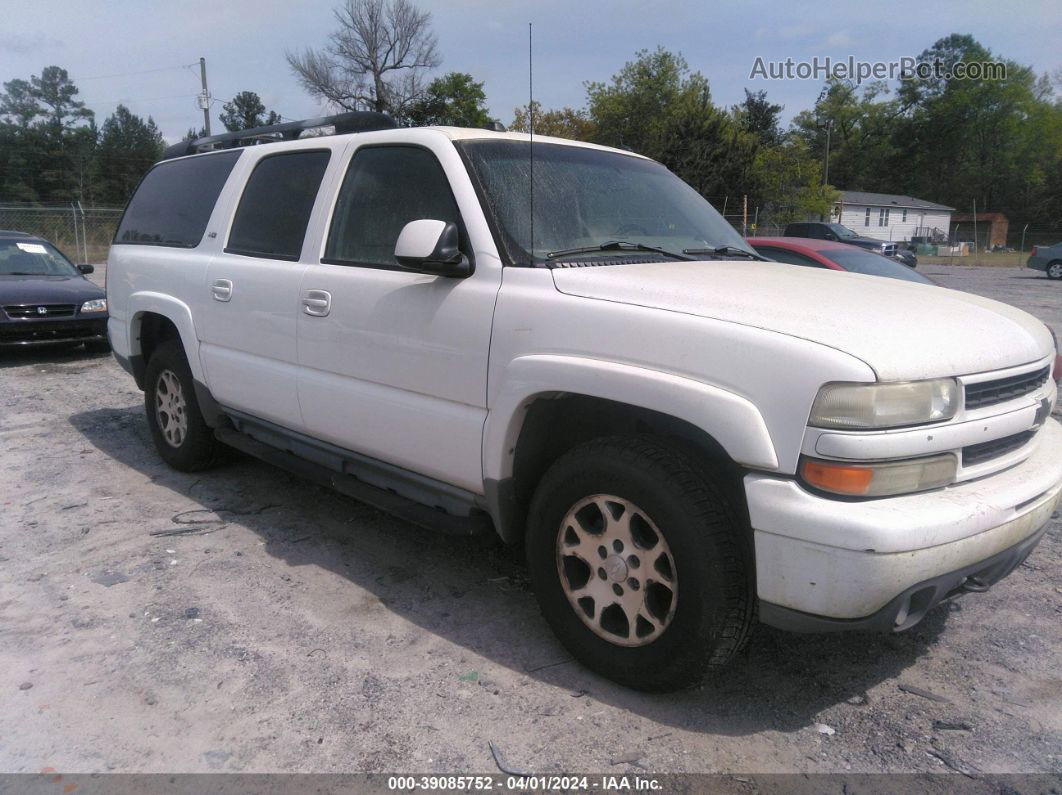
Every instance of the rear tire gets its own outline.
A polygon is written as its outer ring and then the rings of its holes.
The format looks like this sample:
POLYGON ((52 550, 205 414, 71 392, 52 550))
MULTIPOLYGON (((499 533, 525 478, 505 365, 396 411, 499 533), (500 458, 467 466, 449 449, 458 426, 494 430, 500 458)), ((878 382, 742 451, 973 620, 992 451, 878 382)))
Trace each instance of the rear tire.
POLYGON ((1056 280, 1062 280, 1062 261, 1054 261, 1049 263, 1046 269, 1046 273, 1049 279, 1056 280))
POLYGON ((529 513, 527 552, 530 577, 543 614, 555 633, 572 655, 589 668, 626 686, 645 691, 669 691, 697 684, 709 669, 726 665, 745 644, 754 619, 754 594, 747 531, 736 517, 729 502, 695 458, 678 447, 652 436, 595 439, 566 453, 548 470, 536 489, 529 513))
POLYGON ((160 344, 152 354, 145 372, 145 407, 148 423, 156 449, 164 461, 173 468, 185 472, 194 472, 210 467, 218 460, 220 444, 215 438, 212 430, 205 422, 200 411, 194 388, 194 381, 180 340, 171 339, 160 344))

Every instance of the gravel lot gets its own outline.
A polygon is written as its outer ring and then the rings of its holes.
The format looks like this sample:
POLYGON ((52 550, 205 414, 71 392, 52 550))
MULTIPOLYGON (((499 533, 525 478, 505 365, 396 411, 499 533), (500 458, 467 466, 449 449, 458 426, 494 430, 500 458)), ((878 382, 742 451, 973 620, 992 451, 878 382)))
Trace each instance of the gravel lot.
MULTIPOLYGON (((906 634, 799 636, 760 627, 743 658, 724 675, 693 691, 665 696, 635 694, 571 664, 540 618, 517 553, 490 542, 437 536, 244 457, 210 473, 187 476, 167 469, 152 450, 139 391, 110 357, 64 352, 5 354, 0 361, 0 707, 6 727, 0 739, 0 771, 256 771, 496 772, 489 741, 516 767, 536 772, 851 772, 908 771, 1059 772, 1062 768, 1062 523, 1056 520, 1030 560, 991 592, 952 603, 906 634)), ((1062 329, 1062 286, 1023 269, 924 267, 945 285, 1009 301, 1062 329)))

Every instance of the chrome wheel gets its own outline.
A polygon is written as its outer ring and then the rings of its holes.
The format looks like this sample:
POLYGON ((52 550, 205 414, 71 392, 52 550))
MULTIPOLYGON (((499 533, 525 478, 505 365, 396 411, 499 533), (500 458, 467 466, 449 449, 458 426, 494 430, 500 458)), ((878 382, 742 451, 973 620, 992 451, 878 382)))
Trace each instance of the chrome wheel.
POLYGON ((155 408, 159 429, 167 443, 174 448, 179 448, 187 436, 188 430, 187 405, 180 381, 172 370, 166 369, 159 374, 155 390, 155 408))
POLYGON ((1053 279, 1062 279, 1062 263, 1054 262, 1049 265, 1047 272, 1048 276, 1053 279))
POLYGON ((561 523, 557 538, 557 566, 562 588, 570 604, 585 625, 601 638, 620 646, 635 647, 651 643, 665 631, 674 617, 677 601, 677 578, 673 556, 662 533, 645 513, 631 502, 611 495, 594 495, 578 502, 569 510, 561 523))

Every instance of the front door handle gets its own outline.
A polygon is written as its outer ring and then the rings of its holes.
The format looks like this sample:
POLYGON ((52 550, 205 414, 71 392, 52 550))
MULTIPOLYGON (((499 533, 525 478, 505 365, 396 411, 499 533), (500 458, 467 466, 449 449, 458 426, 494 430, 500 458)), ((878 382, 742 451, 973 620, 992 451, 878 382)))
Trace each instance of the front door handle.
POLYGON ((331 295, 328 291, 312 289, 306 291, 302 299, 303 311, 308 315, 319 317, 323 317, 328 315, 330 311, 331 295))
POLYGON ((233 288, 232 281, 225 279, 215 279, 211 285, 211 290, 214 300, 221 302, 227 302, 231 300, 233 288))

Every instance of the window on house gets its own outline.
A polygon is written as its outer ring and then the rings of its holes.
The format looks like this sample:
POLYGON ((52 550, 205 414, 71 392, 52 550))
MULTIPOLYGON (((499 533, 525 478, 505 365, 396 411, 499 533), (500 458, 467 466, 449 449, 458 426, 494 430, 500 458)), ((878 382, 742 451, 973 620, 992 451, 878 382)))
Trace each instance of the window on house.
POLYGON ((871 218, 871 208, 867 206, 865 213, 865 226, 869 227, 871 218))
POLYGON ((903 209, 902 212, 902 216, 901 221, 904 223, 908 222, 907 221, 907 213, 908 213, 907 209, 903 209))
POLYGON ((888 208, 880 208, 879 211, 878 223, 879 227, 885 227, 889 225, 889 212, 890 212, 888 208))

